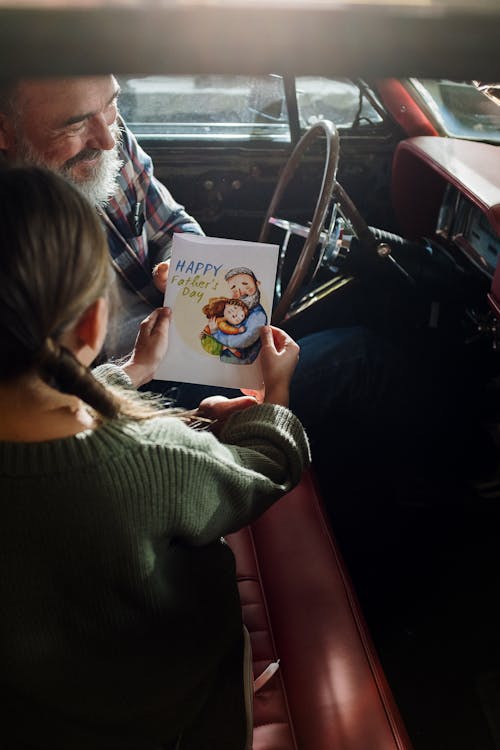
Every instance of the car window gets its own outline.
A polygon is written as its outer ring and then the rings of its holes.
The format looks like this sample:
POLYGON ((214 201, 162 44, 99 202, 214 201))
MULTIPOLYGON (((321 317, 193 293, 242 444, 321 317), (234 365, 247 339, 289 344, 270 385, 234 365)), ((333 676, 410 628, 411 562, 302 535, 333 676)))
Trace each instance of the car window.
MULTIPOLYGON (((192 140, 222 138, 232 140, 263 140, 290 141, 290 128, 283 76, 270 74, 262 77, 219 75, 121 77, 120 111, 133 131, 139 136, 192 140)), ((382 122, 382 118, 359 87, 352 82, 318 77, 301 77, 295 81, 300 129, 305 129, 321 118, 331 119, 340 128, 371 126, 382 122)))
POLYGON ((305 128, 313 124, 319 119, 328 119, 335 123, 338 128, 352 128, 356 126, 361 127, 381 123, 383 119, 379 111, 375 109, 372 102, 364 93, 367 89, 362 89, 355 83, 346 79, 333 79, 321 77, 298 77, 296 80, 297 98, 301 128, 305 128))
POLYGON ((500 105, 494 98, 470 82, 441 79, 410 79, 412 84, 447 136, 500 143, 500 105))
POLYGON ((120 111, 129 125, 138 135, 192 139, 221 137, 228 139, 264 138, 268 139, 289 140, 289 129, 285 103, 283 83, 281 77, 257 78, 246 76, 209 75, 189 76, 153 76, 121 79, 120 111))

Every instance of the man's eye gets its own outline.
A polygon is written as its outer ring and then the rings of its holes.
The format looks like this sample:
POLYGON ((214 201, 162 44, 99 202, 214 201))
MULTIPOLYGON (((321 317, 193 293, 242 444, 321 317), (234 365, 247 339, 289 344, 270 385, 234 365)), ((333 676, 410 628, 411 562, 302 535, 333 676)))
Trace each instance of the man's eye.
POLYGON ((108 123, 111 124, 116 119, 118 112, 118 106, 117 99, 115 99, 109 103, 104 112, 104 116, 105 116, 108 123))
POLYGON ((65 132, 69 134, 77 134, 83 131, 83 130, 85 126, 85 121, 75 123, 67 127, 65 132))

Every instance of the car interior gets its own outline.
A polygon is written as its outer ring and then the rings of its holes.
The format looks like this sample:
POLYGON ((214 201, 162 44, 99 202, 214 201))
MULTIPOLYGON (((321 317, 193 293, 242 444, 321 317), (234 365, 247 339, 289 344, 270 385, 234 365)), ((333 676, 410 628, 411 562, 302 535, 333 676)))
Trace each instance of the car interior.
POLYGON ((210 236, 277 243, 281 247, 273 320, 296 338, 327 328, 362 325, 397 349, 412 375, 410 383, 397 383, 403 395, 408 387, 408 412, 430 416, 414 433, 393 431, 393 416, 381 409, 377 446, 357 438, 357 424, 345 419, 329 426, 325 449, 298 487, 251 526, 227 538, 235 554, 244 618, 252 639, 255 677, 279 659, 279 669, 254 695, 254 750, 500 750, 500 611, 498 594, 500 497, 500 333, 500 108, 498 99, 500 8, 493 2, 335 3, 329 0, 175 2, 170 1, 0 2, 0 76, 115 74, 120 84, 120 113, 153 161, 156 175, 210 236))

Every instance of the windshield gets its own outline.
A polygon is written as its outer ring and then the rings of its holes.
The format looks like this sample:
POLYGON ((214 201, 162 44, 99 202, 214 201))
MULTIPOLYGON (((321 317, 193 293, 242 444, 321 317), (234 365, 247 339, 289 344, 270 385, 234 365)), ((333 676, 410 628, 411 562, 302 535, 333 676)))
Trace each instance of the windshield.
POLYGON ((418 93, 442 132, 448 136, 469 139, 500 143, 500 105, 484 91, 476 87, 472 82, 456 81, 441 79, 418 79, 412 78, 411 83, 418 93))

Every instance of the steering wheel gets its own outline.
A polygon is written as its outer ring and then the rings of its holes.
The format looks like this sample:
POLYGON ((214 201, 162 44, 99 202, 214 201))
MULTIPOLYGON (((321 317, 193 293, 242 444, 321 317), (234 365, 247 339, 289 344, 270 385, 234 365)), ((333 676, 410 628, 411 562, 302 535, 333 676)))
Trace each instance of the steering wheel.
POLYGON ((328 247, 330 260, 338 251, 340 239, 338 215, 349 225, 353 233, 360 241, 375 244, 375 239, 371 231, 348 195, 336 180, 336 175, 339 157, 339 138, 337 129, 330 120, 318 120, 299 140, 281 173, 262 226, 258 242, 266 242, 271 224, 285 230, 286 234, 280 250, 276 286, 276 295, 277 303, 272 316, 272 324, 278 324, 286 318, 292 304, 295 300, 314 259, 318 246, 321 246, 320 256, 313 273, 313 278, 321 264, 328 247), (326 137, 326 148, 322 183, 310 226, 306 226, 275 217, 275 214, 285 190, 295 173, 305 151, 321 133, 326 137), (305 241, 290 279, 284 291, 282 289, 284 264, 289 239, 292 234, 304 237, 305 241), (332 207, 329 227, 324 226, 331 203, 332 207))

